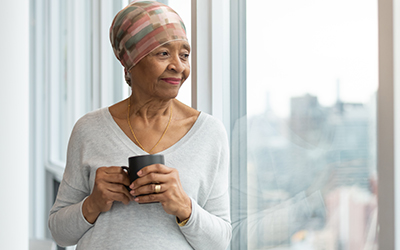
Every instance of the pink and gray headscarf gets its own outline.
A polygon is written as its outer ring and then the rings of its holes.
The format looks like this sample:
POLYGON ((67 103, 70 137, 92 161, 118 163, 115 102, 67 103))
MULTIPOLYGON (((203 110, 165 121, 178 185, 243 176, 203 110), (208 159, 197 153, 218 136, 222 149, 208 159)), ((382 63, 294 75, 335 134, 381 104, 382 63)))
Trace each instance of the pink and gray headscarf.
POLYGON ((116 15, 110 28, 110 39, 114 53, 125 69, 125 78, 130 86, 130 76, 129 71, 143 58, 155 49, 162 45, 171 41, 179 40, 183 40, 187 41, 185 26, 182 20, 176 12, 168 6, 155 1, 134 1, 124 8, 116 15))

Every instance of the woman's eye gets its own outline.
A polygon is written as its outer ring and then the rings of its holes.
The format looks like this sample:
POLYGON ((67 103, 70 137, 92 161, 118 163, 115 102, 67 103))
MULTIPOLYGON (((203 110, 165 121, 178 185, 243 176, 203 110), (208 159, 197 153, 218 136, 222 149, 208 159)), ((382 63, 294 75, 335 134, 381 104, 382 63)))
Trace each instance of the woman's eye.
POLYGON ((159 52, 159 55, 162 56, 168 56, 168 52, 164 51, 163 52, 159 52))
POLYGON ((189 54, 187 53, 185 53, 181 55, 181 58, 186 60, 187 59, 189 58, 189 54))

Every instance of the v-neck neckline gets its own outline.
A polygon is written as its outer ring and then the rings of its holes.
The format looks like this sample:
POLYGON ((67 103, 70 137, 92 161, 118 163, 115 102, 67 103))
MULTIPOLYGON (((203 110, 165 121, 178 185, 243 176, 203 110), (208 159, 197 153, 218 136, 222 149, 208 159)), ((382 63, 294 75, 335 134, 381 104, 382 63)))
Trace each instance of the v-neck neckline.
MULTIPOLYGON (((108 125, 116 134, 123 143, 131 150, 138 155, 145 155, 150 153, 143 150, 130 139, 124 132, 116 122, 113 118, 110 112, 108 107, 101 109, 101 112, 108 125)), ((165 155, 172 152, 177 148, 184 144, 195 134, 198 129, 203 123, 206 117, 206 113, 200 112, 196 120, 192 126, 187 133, 174 144, 162 151, 155 153, 157 154, 161 154, 165 155)))

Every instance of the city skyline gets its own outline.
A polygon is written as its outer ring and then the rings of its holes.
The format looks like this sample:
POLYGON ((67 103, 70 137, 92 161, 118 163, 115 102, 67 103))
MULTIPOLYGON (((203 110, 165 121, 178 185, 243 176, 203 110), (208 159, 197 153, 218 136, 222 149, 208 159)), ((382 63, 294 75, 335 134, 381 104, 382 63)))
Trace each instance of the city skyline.
POLYGON ((375 107, 356 103, 348 103, 338 100, 334 105, 327 107, 321 106, 317 97, 310 94, 291 98, 291 110, 289 118, 283 119, 269 111, 246 118, 248 129, 247 177, 248 183, 248 220, 249 232, 253 232, 250 241, 255 250, 267 247, 281 247, 281 249, 296 249, 319 250, 328 244, 331 250, 344 249, 376 249, 376 182, 376 154, 375 145, 376 139, 374 118, 375 114, 375 107))

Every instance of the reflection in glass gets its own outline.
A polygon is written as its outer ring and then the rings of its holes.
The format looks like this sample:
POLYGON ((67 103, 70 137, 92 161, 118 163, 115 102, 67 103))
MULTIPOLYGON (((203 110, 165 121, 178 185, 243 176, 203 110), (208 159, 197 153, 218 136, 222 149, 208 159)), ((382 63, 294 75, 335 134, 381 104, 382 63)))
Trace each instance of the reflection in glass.
POLYGON ((377 31, 376 2, 356 0, 346 1, 267 1, 247 0, 247 118, 247 154, 247 215, 248 249, 311 249, 315 250, 364 249, 377 249, 376 232, 377 219, 376 190, 376 112, 377 66, 377 31))

